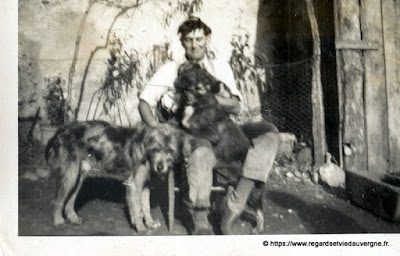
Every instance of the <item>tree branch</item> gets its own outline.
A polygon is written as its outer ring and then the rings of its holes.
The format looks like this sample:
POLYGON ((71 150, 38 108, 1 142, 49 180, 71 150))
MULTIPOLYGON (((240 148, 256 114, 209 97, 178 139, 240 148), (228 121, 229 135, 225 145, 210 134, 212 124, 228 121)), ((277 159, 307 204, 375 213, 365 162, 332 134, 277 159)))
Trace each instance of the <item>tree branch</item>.
POLYGON ((82 101, 85 84, 86 79, 91 62, 94 56, 98 50, 107 48, 109 41, 111 31, 116 21, 121 15, 125 13, 132 8, 136 8, 148 1, 148 0, 143 1, 139 4, 138 0, 135 4, 128 6, 117 5, 109 2, 102 2, 95 0, 90 0, 89 6, 86 10, 84 15, 82 18, 75 45, 74 55, 69 74, 68 85, 68 96, 67 101, 70 105, 72 87, 73 77, 78 54, 80 41, 85 23, 89 12, 94 3, 99 3, 116 8, 121 9, 119 13, 115 16, 113 21, 111 25, 108 30, 106 41, 105 45, 101 46, 97 46, 91 53, 86 66, 85 69, 81 84, 80 92, 78 102, 74 112, 74 120, 77 120, 78 114, 82 101))

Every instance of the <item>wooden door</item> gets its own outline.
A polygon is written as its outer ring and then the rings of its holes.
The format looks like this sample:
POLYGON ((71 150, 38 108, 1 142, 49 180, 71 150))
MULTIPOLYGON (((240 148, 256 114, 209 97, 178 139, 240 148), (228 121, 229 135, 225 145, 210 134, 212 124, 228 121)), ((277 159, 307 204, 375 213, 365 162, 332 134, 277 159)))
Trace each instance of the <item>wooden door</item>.
POLYGON ((400 139, 399 94, 399 81, 398 77, 399 67, 398 50, 399 34, 395 32, 399 30, 399 2, 394 0, 384 0, 380 1, 374 0, 335 0, 335 27, 337 56, 341 138, 340 143, 343 147, 341 161, 345 169, 366 170, 376 172, 394 172, 399 170, 400 156, 399 145, 400 139))
POLYGON ((389 152, 389 167, 390 171, 395 173, 400 174, 400 1, 392 0, 382 0, 382 18, 385 64, 386 86, 387 94, 388 128, 389 152))

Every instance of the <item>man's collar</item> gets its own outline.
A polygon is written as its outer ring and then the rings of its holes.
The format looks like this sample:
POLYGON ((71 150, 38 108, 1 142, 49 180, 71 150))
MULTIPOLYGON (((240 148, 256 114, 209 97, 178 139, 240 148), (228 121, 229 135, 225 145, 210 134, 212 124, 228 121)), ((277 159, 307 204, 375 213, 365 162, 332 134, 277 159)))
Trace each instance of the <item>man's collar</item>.
POLYGON ((195 64, 194 63, 198 64, 203 67, 207 65, 208 63, 208 58, 205 56, 202 60, 196 61, 190 60, 186 60, 187 62, 191 63, 195 64))
MULTIPOLYGON (((200 61, 195 63, 199 63, 198 64, 209 72, 214 75, 214 69, 213 64, 212 64, 210 59, 206 56, 200 61)), ((179 66, 186 62, 190 62, 184 57, 177 61, 178 66, 179 66)))

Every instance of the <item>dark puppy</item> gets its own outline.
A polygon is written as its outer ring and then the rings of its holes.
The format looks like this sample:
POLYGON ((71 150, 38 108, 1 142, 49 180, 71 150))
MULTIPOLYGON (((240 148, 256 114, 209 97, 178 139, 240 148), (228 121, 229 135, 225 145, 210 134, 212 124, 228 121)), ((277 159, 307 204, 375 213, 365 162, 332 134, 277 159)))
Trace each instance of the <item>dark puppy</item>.
MULTIPOLYGON (((195 136, 204 138, 210 141, 219 164, 215 168, 217 175, 217 181, 222 185, 235 187, 242 173, 242 166, 251 144, 249 139, 242 130, 221 107, 215 98, 215 94, 230 93, 224 84, 213 77, 213 76, 196 64, 185 64, 180 67, 175 85, 178 95, 178 123, 189 133, 195 136)), ((244 211, 251 217, 256 219, 256 228, 253 232, 259 232, 263 230, 264 220, 261 201, 262 187, 258 186, 254 188, 248 201, 248 208, 244 211)))
POLYGON ((187 64, 180 67, 177 79, 175 85, 178 97, 178 109, 177 113, 178 119, 178 123, 189 133, 195 136, 204 138, 211 142, 217 158, 221 163, 243 162, 248 150, 250 146, 250 142, 239 126, 233 122, 229 115, 221 107, 214 96, 221 91, 227 92, 226 86, 215 78, 205 70, 196 64, 187 64))
POLYGON ((71 124, 59 129, 46 147, 46 158, 51 171, 59 175, 57 196, 55 200, 54 225, 65 224, 64 214, 68 221, 74 224, 81 224, 82 220, 76 213, 74 209, 75 200, 85 177, 90 176, 111 177, 123 181, 127 188, 126 200, 128 205, 131 223, 136 226, 137 232, 146 231, 143 218, 147 227, 157 228, 160 224, 152 219, 150 213, 149 182, 150 172, 154 172, 162 176, 166 175, 171 169, 178 155, 179 145, 177 129, 169 125, 162 125, 158 128, 152 129, 140 125, 134 128, 117 127, 101 121, 90 121, 88 122, 79 122, 71 124))

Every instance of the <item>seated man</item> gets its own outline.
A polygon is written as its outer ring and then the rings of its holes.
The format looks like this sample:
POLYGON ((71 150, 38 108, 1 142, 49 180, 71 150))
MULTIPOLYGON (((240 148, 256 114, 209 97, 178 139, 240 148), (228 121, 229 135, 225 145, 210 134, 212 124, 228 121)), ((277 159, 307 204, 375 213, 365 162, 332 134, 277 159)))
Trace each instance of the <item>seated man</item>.
MULTIPOLYGON (((228 114, 239 114, 241 107, 241 101, 242 97, 236 86, 233 73, 228 63, 221 61, 207 58, 206 53, 211 37, 211 29, 198 18, 191 18, 180 25, 178 31, 185 54, 186 60, 179 62, 169 62, 160 68, 146 85, 140 96, 139 111, 144 122, 151 127, 156 127, 159 122, 151 110, 156 107, 159 102, 166 108, 173 112, 176 108, 174 102, 174 83, 177 77, 180 65, 186 62, 197 63, 229 88, 231 97, 225 95, 215 95, 217 101, 228 114)), ((249 149, 243 167, 243 172, 235 189, 229 193, 224 201, 221 229, 224 234, 235 234, 237 222, 245 206, 250 193, 257 181, 265 182, 272 168, 279 145, 278 129, 273 125, 267 122, 248 124, 243 127, 243 131, 252 141, 253 147, 249 149)), ((213 171, 216 161, 211 145, 203 140, 199 140, 193 151, 186 169, 187 182, 189 187, 187 204, 192 215, 194 226, 194 234, 213 234, 207 217, 210 206, 210 199, 213 171)))

